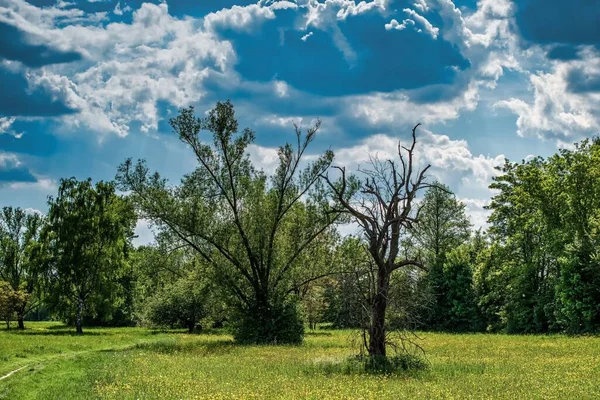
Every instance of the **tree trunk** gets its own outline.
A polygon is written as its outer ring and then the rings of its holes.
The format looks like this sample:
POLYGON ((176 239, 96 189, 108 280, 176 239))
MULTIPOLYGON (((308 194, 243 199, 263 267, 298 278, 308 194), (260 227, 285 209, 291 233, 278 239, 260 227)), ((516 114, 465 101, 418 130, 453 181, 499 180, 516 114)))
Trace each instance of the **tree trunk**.
POLYGON ((79 336, 83 334, 82 325, 82 318, 84 303, 83 299, 80 296, 78 299, 78 304, 76 318, 76 332, 79 336))
POLYGON ((195 325, 196 325, 194 321, 190 321, 189 323, 188 321, 188 333, 190 334, 194 333, 195 329, 195 325))
POLYGON ((378 268, 377 287, 372 306, 372 313, 371 324, 369 330, 369 356, 386 356, 386 351, 385 342, 386 338, 385 325, 385 316, 387 305, 390 275, 385 268, 378 268))
POLYGON ((21 314, 19 314, 18 317, 18 329, 22 330, 26 329, 24 327, 24 316, 21 314))

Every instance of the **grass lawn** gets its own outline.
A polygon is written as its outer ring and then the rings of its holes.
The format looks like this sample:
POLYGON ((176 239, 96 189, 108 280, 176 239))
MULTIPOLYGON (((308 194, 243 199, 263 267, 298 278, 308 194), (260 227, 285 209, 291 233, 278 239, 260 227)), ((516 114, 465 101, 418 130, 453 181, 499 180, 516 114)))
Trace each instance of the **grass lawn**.
POLYGON ((351 333, 347 331, 326 331, 308 332, 303 346, 241 346, 233 344, 231 337, 223 333, 188 335, 181 332, 159 332, 141 328, 108 328, 86 329, 83 337, 74 336, 71 328, 49 323, 27 323, 28 329, 23 332, 0 330, 0 376, 22 366, 27 367, 0 382, 0 399, 267 399, 271 398, 300 399, 493 398, 600 399, 600 337, 536 336, 423 334, 423 343, 431 365, 428 371, 398 376, 348 375, 339 373, 327 373, 320 365, 344 359, 354 353, 350 346, 351 333))

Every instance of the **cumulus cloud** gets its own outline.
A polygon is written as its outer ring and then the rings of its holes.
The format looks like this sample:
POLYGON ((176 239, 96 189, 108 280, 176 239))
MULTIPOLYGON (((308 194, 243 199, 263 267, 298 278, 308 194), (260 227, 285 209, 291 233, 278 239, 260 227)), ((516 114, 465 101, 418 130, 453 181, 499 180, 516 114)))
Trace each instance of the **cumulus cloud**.
POLYGON ((414 27, 415 23, 412 19, 405 19, 400 25, 396 19, 392 19, 389 23, 385 24, 384 26, 386 30, 390 30, 394 29, 398 30, 402 30, 406 29, 409 25, 414 27))
MULTIPOLYGON (((417 135, 418 147, 415 154, 420 165, 431 164, 432 168, 431 173, 439 180, 447 182, 453 178, 459 185, 472 185, 484 190, 491 182, 491 178, 497 174, 495 167, 501 165, 504 161, 504 154, 493 157, 472 154, 465 140, 455 140, 445 135, 435 134, 425 129, 421 129, 417 135)), ((365 139, 356 145, 348 148, 334 149, 336 156, 336 164, 345 165, 354 170, 361 164, 368 162, 370 156, 376 156, 381 159, 398 159, 397 150, 399 138, 384 134, 376 134, 365 139)), ((405 136, 399 140, 407 144, 410 139, 405 136)))
POLYGON ((577 140, 584 136, 597 132, 600 127, 600 87, 593 84, 595 78, 600 70, 600 55, 590 53, 583 60, 561 61, 555 62, 553 71, 532 73, 528 76, 533 94, 533 101, 530 103, 520 98, 511 98, 497 102, 494 107, 501 108, 506 108, 518 116, 517 122, 518 134, 522 136, 533 136, 570 142, 577 140), (584 86, 586 90, 574 90, 578 84, 580 89, 584 86), (587 82, 585 76, 591 77, 587 82))
POLYGON ((418 30, 420 33, 421 29, 422 29, 434 39, 437 39, 439 32, 439 28, 433 26, 426 18, 419 14, 415 11, 409 8, 406 8, 402 11, 409 15, 415 23, 414 25, 418 25, 422 28, 418 30))
POLYGON ((85 56, 85 68, 58 65, 29 73, 29 81, 36 87, 42 87, 55 98, 60 99, 69 107, 80 112, 62 119, 73 128, 85 127, 96 131, 123 136, 127 134, 133 121, 139 123, 143 131, 156 130, 160 119, 159 102, 163 101, 178 107, 198 101, 204 94, 203 82, 212 70, 222 74, 235 59, 235 54, 230 44, 201 29, 197 21, 188 18, 180 19, 170 16, 165 3, 157 5, 145 3, 133 13, 131 24, 111 23, 104 26, 74 25, 59 27, 48 21, 47 10, 20 5, 27 10, 20 17, 20 24, 29 29, 38 21, 44 21, 36 29, 58 47, 69 47, 85 56))
POLYGON ((470 219, 474 229, 487 229, 488 225, 487 221, 492 211, 484 209, 485 206, 489 205, 489 200, 478 199, 464 198, 458 198, 465 206, 465 210, 470 219))
POLYGON ((37 183, 37 179, 34 175, 23 163, 16 154, 0 152, 0 185, 3 186, 8 185, 37 183))
POLYGON ((4 133, 8 133, 9 129, 12 125, 14 123, 15 119, 14 117, 0 117, 0 134, 4 133))

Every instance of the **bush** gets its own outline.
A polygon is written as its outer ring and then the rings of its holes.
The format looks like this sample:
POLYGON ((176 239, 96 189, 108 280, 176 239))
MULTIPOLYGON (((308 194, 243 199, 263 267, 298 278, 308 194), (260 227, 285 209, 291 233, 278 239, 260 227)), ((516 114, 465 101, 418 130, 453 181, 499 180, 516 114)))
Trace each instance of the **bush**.
POLYGON ((238 321, 232 326, 234 339, 238 342, 244 344, 298 344, 302 342, 304 333, 304 326, 295 303, 290 303, 286 304, 280 304, 273 306, 259 307, 257 306, 240 310, 240 315, 234 320, 238 321))
POLYGON ((193 273, 189 276, 178 280, 162 289, 148 301, 146 308, 146 317, 154 326, 164 326, 172 328, 179 327, 186 327, 190 333, 194 332, 200 320, 207 316, 207 306, 209 294, 208 288, 202 285, 195 275, 193 273))

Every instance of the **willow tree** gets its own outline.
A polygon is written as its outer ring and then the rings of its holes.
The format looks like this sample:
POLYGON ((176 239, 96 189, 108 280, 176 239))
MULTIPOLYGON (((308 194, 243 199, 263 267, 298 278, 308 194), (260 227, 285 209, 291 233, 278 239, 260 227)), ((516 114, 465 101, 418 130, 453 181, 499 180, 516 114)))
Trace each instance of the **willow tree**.
POLYGON ((386 357, 387 336, 385 323, 391 276, 394 271, 411 266, 423 267, 419 260, 408 257, 408 253, 401 252, 401 241, 404 234, 413 230, 418 218, 418 208, 415 203, 417 192, 431 185, 426 183, 426 175, 429 165, 419 170, 414 159, 414 152, 416 144, 416 131, 419 125, 412 129, 412 142, 408 148, 399 143, 397 153, 400 162, 390 159, 384 161, 371 157, 369 169, 361 170, 361 177, 347 174, 344 167, 336 167, 341 174, 340 180, 331 180, 326 174, 324 177, 337 203, 335 210, 349 214, 360 225, 367 243, 366 246, 374 264, 376 279, 370 305, 371 311, 370 324, 368 328, 368 352, 371 357, 386 357))
POLYGON ((34 255, 38 245, 39 235, 44 219, 39 213, 29 213, 19 208, 4 207, 0 214, 0 279, 8 283, 14 293, 19 293, 20 300, 15 308, 19 329, 24 329, 24 316, 40 304, 39 287, 40 289, 41 274, 34 255))
MULTIPOLYGON (((310 162, 304 163, 305 152, 317 133, 320 123, 313 126, 304 133, 296 126, 296 143, 281 146, 278 151, 279 162, 275 171, 270 177, 252 164, 248 152, 255 138, 254 132, 249 129, 239 131, 233 105, 229 101, 217 103, 206 118, 197 118, 192 107, 181 110, 178 116, 170 120, 171 126, 182 142, 189 146, 194 154, 198 164, 194 171, 183 177, 180 186, 171 186, 157 173, 151 175, 144 161, 133 163, 130 159, 120 166, 117 179, 123 189, 129 191, 142 217, 149 219, 162 231, 171 235, 175 246, 188 246, 215 267, 216 276, 233 297, 239 313, 235 336, 241 342, 267 343, 298 342, 302 340, 303 330, 293 299, 294 286, 299 282, 298 273, 303 271, 302 255, 318 244, 316 239, 329 231, 337 217, 337 213, 330 213, 319 180, 334 159, 330 150, 310 162)), ((308 267, 307 274, 314 273, 308 267)))

